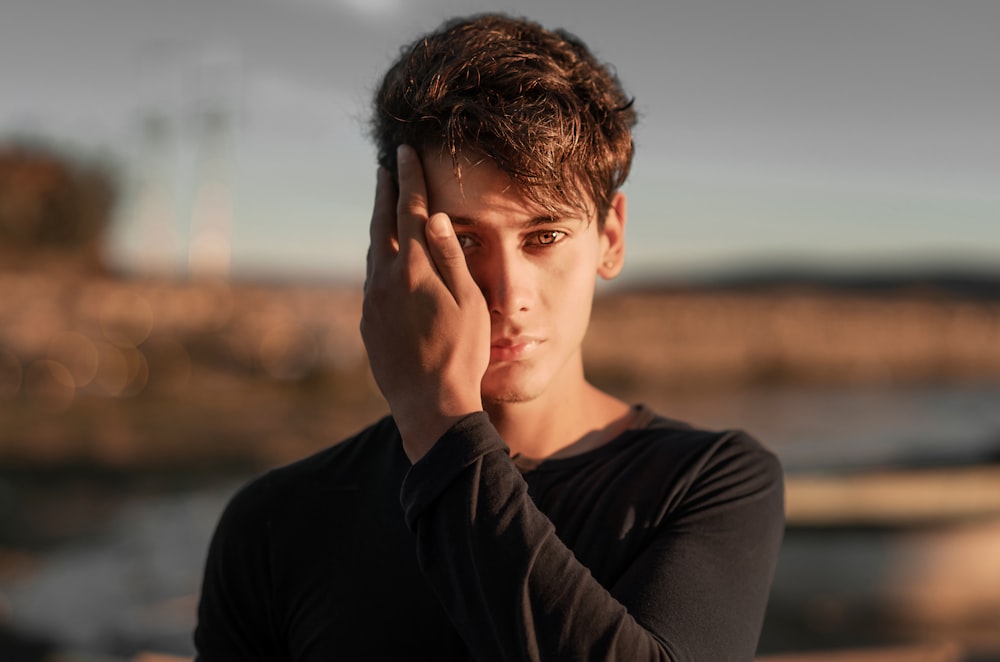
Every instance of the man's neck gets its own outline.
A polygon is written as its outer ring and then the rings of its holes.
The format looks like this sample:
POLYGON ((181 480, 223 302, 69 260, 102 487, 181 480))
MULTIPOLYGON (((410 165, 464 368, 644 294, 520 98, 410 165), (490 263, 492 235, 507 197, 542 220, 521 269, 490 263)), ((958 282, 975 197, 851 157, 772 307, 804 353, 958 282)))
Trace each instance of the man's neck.
POLYGON ((609 441, 627 428, 631 410, 627 405, 581 380, 576 388, 552 390, 530 401, 509 403, 488 403, 486 409, 494 426, 510 448, 512 455, 520 454, 535 459, 567 457, 589 451, 609 441))

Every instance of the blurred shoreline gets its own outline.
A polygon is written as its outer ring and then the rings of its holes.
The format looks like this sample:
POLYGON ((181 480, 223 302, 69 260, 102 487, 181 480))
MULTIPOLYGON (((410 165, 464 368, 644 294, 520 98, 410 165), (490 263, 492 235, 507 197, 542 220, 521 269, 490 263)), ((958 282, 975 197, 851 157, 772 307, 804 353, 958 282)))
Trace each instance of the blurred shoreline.
MULTIPOLYGON (((143 280, 32 272, 0 274, 0 447, 0 463, 9 467, 81 463, 122 468, 238 463, 267 466, 297 458, 343 437, 388 411, 370 376, 358 328, 361 304, 360 286, 249 282, 143 280)), ((584 354, 589 380, 628 401, 645 401, 672 416, 670 403, 701 395, 788 389, 886 389, 1000 384, 1000 296, 958 295, 952 290, 926 286, 865 289, 785 282, 661 288, 647 286, 601 292, 595 302, 584 354)))

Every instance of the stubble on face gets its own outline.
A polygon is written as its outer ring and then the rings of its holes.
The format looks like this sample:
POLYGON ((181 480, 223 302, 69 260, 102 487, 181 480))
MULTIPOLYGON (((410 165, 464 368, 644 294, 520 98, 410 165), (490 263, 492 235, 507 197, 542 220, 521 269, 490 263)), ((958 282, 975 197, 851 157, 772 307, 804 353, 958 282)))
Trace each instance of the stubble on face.
MULTIPOLYGON (((512 379, 509 374, 503 376, 497 375, 490 375, 490 367, 484 377, 485 388, 482 393, 482 398, 484 405, 494 405, 515 404, 533 401, 544 392, 544 388, 537 387, 532 388, 530 384, 523 384, 522 380, 512 379), (491 379, 494 384, 500 384, 500 389, 489 389, 491 379)), ((506 370, 511 370, 510 366, 502 366, 506 370)))

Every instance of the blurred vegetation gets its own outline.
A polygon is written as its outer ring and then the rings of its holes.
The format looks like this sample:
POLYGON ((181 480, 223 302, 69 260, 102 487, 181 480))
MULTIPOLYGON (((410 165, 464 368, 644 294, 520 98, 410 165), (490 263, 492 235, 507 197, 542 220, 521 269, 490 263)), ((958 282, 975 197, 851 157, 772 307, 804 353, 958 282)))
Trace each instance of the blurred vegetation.
POLYGON ((0 269, 68 269, 90 273, 106 273, 107 267, 102 251, 118 189, 109 167, 83 161, 36 141, 21 140, 0 145, 0 269))

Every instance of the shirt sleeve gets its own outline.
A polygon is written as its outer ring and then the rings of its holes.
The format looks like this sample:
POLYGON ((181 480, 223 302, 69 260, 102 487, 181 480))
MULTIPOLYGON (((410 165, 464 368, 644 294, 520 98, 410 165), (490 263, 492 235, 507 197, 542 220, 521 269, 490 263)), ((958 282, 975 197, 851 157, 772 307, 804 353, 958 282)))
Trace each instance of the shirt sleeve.
POLYGON ((198 610, 198 623, 193 636, 197 653, 196 662, 273 662, 287 659, 275 637, 272 625, 271 574, 269 555, 269 535, 268 490, 265 476, 247 485, 236 494, 223 512, 209 547, 198 610))
POLYGON ((702 459, 675 519, 670 517, 612 588, 600 585, 555 534, 554 526, 529 498, 526 484, 509 457, 506 447, 484 413, 476 413, 455 424, 408 473, 400 495, 408 524, 416 533, 419 564, 470 649, 481 660, 607 660, 736 661, 753 659, 783 528, 782 472, 775 458, 755 444, 751 453, 737 439, 702 459))

